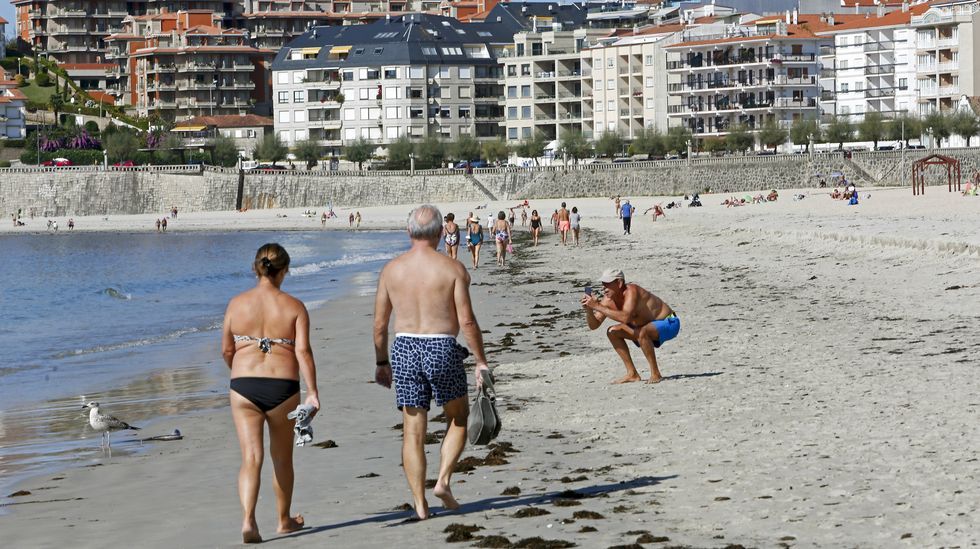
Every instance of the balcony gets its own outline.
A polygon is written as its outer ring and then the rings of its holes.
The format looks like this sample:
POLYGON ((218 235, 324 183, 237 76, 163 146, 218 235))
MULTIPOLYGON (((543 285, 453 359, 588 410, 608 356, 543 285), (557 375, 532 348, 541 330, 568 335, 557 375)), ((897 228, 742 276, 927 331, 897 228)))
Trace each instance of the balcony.
MULTIPOLYGON (((240 64, 235 62, 234 64, 230 64, 217 66, 216 69, 222 72, 228 72, 245 71, 250 72, 254 70, 254 66, 249 63, 240 64)), ((212 67, 213 70, 215 67, 212 67)))
POLYGON ((177 67, 174 65, 155 65, 148 68, 147 71, 148 74, 157 73, 174 73, 177 71, 177 67))
POLYGON ((938 88, 938 96, 956 95, 960 95, 961 94, 960 90, 958 86, 942 86, 938 88))
POLYGON ((957 60, 952 62, 948 62, 938 63, 936 66, 936 71, 940 73, 944 73, 955 72, 959 71, 960 66, 957 60))
POLYGON ((176 91, 177 89, 176 83, 170 82, 171 83, 157 82, 150 82, 147 86, 147 91, 153 92, 154 91, 176 91))
POLYGON ((836 95, 833 91, 826 91, 826 90, 821 92, 820 100, 823 102, 836 102, 836 95))
POLYGON ((771 58, 771 62, 775 64, 782 63, 808 63, 815 62, 816 58, 815 54, 777 54, 771 58))
POLYGON ((959 47, 959 41, 958 37, 948 37, 944 38, 940 37, 937 42, 937 47, 941 49, 946 48, 959 47))
POLYGON ((816 108, 817 106, 816 98, 801 98, 799 99, 787 97, 781 97, 775 99, 773 106, 777 108, 789 108, 793 109, 804 108, 816 108))
POLYGON ((895 89, 865 89, 864 92, 865 98, 872 99, 884 99, 894 97, 895 93, 895 89))
POLYGON ((160 100, 156 100, 149 103, 148 106, 149 109, 172 109, 177 107, 176 101, 160 100))
POLYGON ((94 32, 82 27, 78 27, 60 26, 50 30, 50 34, 53 36, 75 35, 82 36, 86 36, 94 32))
POLYGON ((342 126, 342 121, 339 119, 312 119, 308 121, 308 125, 313 128, 334 129, 340 129, 342 126))
POLYGON ((205 72, 209 71, 212 72, 218 69, 215 63, 191 63, 186 63, 179 65, 181 72, 205 72))
POLYGON ((867 65, 864 71, 866 76, 873 76, 895 74, 895 69, 894 65, 867 65))
POLYGON ((232 81, 230 82, 219 82, 218 87, 223 89, 242 90, 252 90, 256 87, 254 82, 248 81, 232 81))
POLYGON ((54 10, 48 14, 48 17, 53 19, 70 18, 76 18, 85 19, 90 15, 84 10, 61 9, 63 10, 54 10))
POLYGON ((184 109, 209 108, 218 106, 216 101, 201 99, 194 100, 177 100, 177 108, 184 109))
POLYGON ((778 86, 807 86, 816 84, 816 77, 811 76, 803 77, 793 77, 793 78, 783 75, 777 75, 773 81, 772 79, 772 84, 778 86))
POLYGON ((873 42, 863 43, 863 51, 867 53, 873 53, 894 50, 895 46, 895 42, 891 41, 877 41, 873 42))

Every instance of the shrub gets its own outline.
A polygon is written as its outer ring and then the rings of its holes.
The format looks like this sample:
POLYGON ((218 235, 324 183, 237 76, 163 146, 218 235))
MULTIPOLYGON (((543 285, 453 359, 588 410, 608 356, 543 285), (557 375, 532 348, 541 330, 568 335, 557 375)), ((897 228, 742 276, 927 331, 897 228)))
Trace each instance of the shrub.
POLYGON ((46 72, 39 72, 35 78, 35 84, 41 87, 48 87, 52 85, 51 79, 46 72))
POLYGON ((15 77, 15 82, 18 88, 19 87, 23 87, 27 84, 26 80, 24 76, 18 73, 15 77))
POLYGON ((26 146, 26 140, 22 138, 18 138, 16 139, 7 139, 2 141, 6 147, 15 148, 22 148, 26 146))
POLYGON ((94 134, 101 133, 97 122, 91 120, 84 123, 84 130, 90 134, 94 134))
POLYGON ((7 168, 11 167, 11 162, 8 160, 0 160, 0 168, 7 168))
MULTIPOLYGON (((42 162, 56 158, 67 158, 75 165, 95 165, 103 163, 103 154, 101 150, 86 150, 59 149, 51 151, 42 151, 40 159, 42 162)), ((20 157, 21 162, 27 165, 33 165, 38 163, 37 151, 34 149, 27 149, 20 157)))

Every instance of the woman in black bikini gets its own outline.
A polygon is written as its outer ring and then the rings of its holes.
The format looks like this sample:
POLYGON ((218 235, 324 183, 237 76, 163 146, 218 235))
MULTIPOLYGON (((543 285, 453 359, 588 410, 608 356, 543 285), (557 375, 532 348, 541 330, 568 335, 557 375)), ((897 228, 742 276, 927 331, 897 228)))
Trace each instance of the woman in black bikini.
POLYGON ((530 225, 530 230, 533 237, 534 246, 537 246, 541 230, 541 219, 536 209, 531 212, 530 225))
POLYGON ((242 538, 245 543, 261 542, 255 515, 263 453, 264 423, 269 424, 270 454, 273 462, 278 514, 278 533, 294 532, 304 526, 303 516, 290 517, 290 509, 294 478, 292 458, 294 421, 286 417, 300 402, 300 373, 304 379, 307 390, 306 404, 318 411, 319 406, 314 358, 309 344, 309 315, 303 303, 280 289, 289 267, 290 255, 277 243, 263 245, 256 254, 253 268, 259 279, 255 288, 241 293, 229 302, 223 324, 222 349, 224 359, 231 371, 230 403, 242 454, 242 463, 239 474, 239 493, 243 510, 242 538))

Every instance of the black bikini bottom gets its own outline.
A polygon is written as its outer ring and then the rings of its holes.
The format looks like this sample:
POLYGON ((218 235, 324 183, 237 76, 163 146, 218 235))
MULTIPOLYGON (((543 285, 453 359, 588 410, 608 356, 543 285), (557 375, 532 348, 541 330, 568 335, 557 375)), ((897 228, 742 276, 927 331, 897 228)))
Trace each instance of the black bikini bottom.
POLYGON ((299 381, 279 378, 251 377, 240 377, 230 379, 230 389, 247 399, 263 412, 267 412, 275 408, 293 396, 299 393, 300 389, 299 381))

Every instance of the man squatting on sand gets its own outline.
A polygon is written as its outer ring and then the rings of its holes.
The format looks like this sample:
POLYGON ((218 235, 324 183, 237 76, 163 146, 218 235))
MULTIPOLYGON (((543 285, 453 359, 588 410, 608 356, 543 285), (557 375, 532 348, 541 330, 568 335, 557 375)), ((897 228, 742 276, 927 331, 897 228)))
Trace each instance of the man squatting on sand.
POLYGON ((607 337, 625 365, 627 374, 613 383, 623 383, 641 381, 630 354, 626 339, 631 340, 641 349, 650 366, 651 376, 647 383, 658 383, 663 379, 657 364, 655 350, 663 343, 677 336, 680 330, 680 320, 671 307, 654 294, 633 283, 627 284, 623 272, 616 269, 606 269, 600 278, 605 290, 604 297, 600 300, 589 292, 581 299, 590 331, 599 328, 607 317, 619 323, 607 329, 607 337))
POLYGON ((379 278, 375 307, 374 338, 377 368, 374 376, 378 384, 390 389, 394 380, 397 406, 403 412, 403 466, 413 497, 415 510, 419 519, 427 519, 430 515, 425 493, 426 463, 424 440, 427 430, 427 414, 433 397, 444 410, 447 421, 447 430, 441 446, 438 479, 433 491, 447 509, 456 509, 458 505, 451 492, 450 478, 467 440, 466 432, 468 415, 467 382, 463 361, 468 352, 455 341, 461 328, 475 356, 477 387, 481 384, 481 370, 488 369, 481 332, 472 308, 469 292, 470 277, 463 264, 436 251, 442 230, 440 212, 432 205, 423 205, 412 211, 408 219, 408 233, 411 240, 411 250, 390 261, 382 270, 379 278), (391 313, 395 314, 395 338, 391 346, 389 362, 388 329, 391 313))

